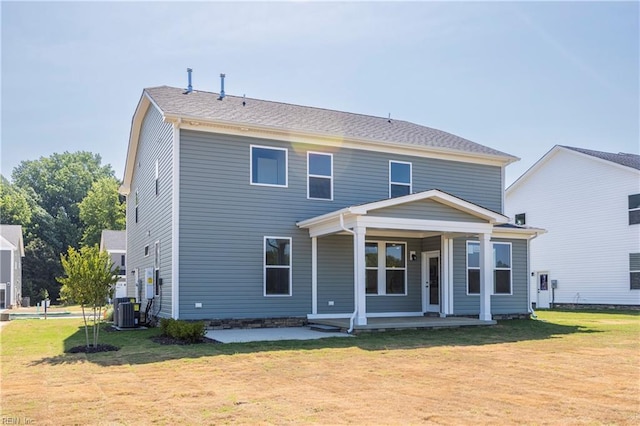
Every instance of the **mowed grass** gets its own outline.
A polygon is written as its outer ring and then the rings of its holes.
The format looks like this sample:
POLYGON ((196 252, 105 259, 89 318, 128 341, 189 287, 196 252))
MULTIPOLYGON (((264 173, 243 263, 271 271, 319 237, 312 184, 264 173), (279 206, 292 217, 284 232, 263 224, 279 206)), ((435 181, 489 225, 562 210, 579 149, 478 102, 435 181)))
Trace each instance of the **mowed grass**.
POLYGON ((1 417, 36 424, 235 424, 579 424, 640 424, 640 315, 632 312, 578 312, 540 311, 538 320, 506 320, 493 327, 426 330, 361 334, 354 338, 336 338, 313 341, 165 346, 154 343, 148 338, 159 330, 102 333, 101 342, 121 346, 121 351, 86 355, 63 353, 67 349, 85 342, 80 319, 14 320, 1 330, 1 417))

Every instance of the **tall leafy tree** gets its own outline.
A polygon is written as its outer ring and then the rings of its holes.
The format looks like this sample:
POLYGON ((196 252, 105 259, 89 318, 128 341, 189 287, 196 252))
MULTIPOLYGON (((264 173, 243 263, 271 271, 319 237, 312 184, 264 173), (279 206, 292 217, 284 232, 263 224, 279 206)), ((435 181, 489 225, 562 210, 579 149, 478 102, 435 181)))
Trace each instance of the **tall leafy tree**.
POLYGON ((100 251, 97 245, 90 247, 83 247, 79 250, 69 247, 67 255, 61 255, 61 263, 64 269, 65 276, 57 279, 62 285, 61 293, 62 297, 81 304, 85 328, 86 346, 90 347, 89 330, 89 322, 92 322, 92 346, 97 348, 99 335, 99 327, 102 316, 102 311, 108 299, 112 294, 114 286, 118 279, 118 268, 114 266, 109 254, 105 251, 100 251), (87 317, 87 307, 90 311, 87 317))
POLYGON ((0 175, 0 221, 2 224, 21 225, 25 228, 31 223, 32 215, 32 211, 27 196, 24 191, 10 183, 5 177, 0 175))
POLYGON ((84 232, 82 238, 82 244, 86 246, 91 246, 99 243, 102 229, 121 230, 125 229, 126 220, 125 213, 126 206, 118 192, 119 181, 112 177, 105 177, 94 182, 89 192, 79 205, 80 219, 84 226, 84 232))
POLYGON ((83 151, 73 153, 65 152, 61 154, 57 153, 35 160, 23 161, 12 173, 13 186, 24 193, 31 207, 32 218, 25 237, 25 258, 23 266, 23 294, 37 300, 40 288, 47 289, 52 299, 58 299, 60 287, 55 278, 61 274, 60 254, 64 253, 68 247, 79 247, 84 231, 84 226, 80 219, 80 210, 79 205, 87 195, 94 182, 104 178, 113 178, 114 173, 110 165, 103 166, 99 155, 83 151))

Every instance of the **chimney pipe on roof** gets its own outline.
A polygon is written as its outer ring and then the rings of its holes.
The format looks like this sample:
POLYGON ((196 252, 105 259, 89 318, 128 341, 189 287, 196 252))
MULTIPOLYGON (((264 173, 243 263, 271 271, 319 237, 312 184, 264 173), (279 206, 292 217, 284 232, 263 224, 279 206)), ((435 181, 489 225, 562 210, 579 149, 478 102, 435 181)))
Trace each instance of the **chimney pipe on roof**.
POLYGON ((223 73, 220 74, 221 82, 221 86, 220 95, 218 99, 219 100, 225 99, 223 98, 225 97, 224 84, 225 74, 223 73))
POLYGON ((191 93, 193 91, 192 86, 192 70, 191 68, 187 68, 188 78, 188 86, 186 91, 185 94, 191 93))

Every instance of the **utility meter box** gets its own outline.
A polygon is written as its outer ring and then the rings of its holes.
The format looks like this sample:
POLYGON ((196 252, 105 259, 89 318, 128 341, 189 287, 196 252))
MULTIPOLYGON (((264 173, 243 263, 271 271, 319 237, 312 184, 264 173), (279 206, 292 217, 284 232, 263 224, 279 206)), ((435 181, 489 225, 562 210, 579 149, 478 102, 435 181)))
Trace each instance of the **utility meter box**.
POLYGON ((153 299, 155 295, 155 288, 153 280, 154 278, 154 272, 153 268, 146 268, 145 271, 145 298, 148 299, 153 299))
POLYGON ((551 286, 553 289, 557 289, 558 287, 558 281, 556 280, 551 280, 551 286))

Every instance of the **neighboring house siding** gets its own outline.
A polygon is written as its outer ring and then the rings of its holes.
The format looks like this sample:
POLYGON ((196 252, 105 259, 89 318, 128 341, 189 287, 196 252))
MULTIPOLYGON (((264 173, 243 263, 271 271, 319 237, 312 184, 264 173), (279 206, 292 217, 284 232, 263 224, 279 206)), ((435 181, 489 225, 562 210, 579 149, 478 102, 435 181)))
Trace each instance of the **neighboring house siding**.
MULTIPOLYGON (((491 314, 506 314, 527 313, 528 309, 527 300, 527 240, 492 239, 491 242, 510 242, 512 249, 512 268, 511 277, 512 295, 491 295, 491 314)), ((466 261, 467 251, 467 241, 478 241, 478 238, 454 238, 453 249, 453 293, 454 315, 477 315, 480 307, 480 295, 467 295, 467 265, 466 261)))
MULTIPOLYGON (((640 304, 640 291, 630 289, 629 276, 629 253, 640 252, 640 225, 629 225, 628 212, 628 195, 640 193, 640 174, 635 170, 561 149, 551 156, 534 173, 524 176, 518 186, 506 193, 507 215, 512 218, 519 213, 526 213, 527 223, 549 231, 531 241, 531 272, 549 272, 549 280, 557 280, 559 286, 553 291, 555 303, 605 304, 640 304)), ((534 304, 537 293, 535 280, 531 279, 531 290, 534 304)))
POLYGON ((2 250, 0 253, 0 283, 11 283, 11 275, 13 268, 11 262, 11 254, 12 254, 10 250, 2 250))
POLYGON ((449 221, 456 221, 482 223, 487 221, 472 215, 442 204, 432 200, 425 200, 417 202, 409 203, 403 205, 375 210, 368 213, 370 216, 393 217, 413 219, 425 219, 449 221))
MULTIPOLYGON (((501 211, 501 168, 497 167, 345 149, 333 153, 333 175, 334 201, 307 200, 307 151, 324 151, 322 146, 218 135, 182 130, 181 134, 180 155, 180 317, 184 319, 279 316, 303 316, 311 312, 311 240, 307 231, 296 228, 296 222, 352 205, 389 198, 389 160, 412 162, 414 192, 437 188, 492 210, 501 211), (291 237, 293 265, 292 297, 263 297, 263 236, 291 237), (288 187, 270 187, 250 185, 250 144, 288 148, 288 187), (195 308, 195 303, 202 303, 202 308, 195 308)), ((370 302, 369 312, 395 310, 420 311, 420 262, 410 262, 410 274, 416 274, 417 296, 413 287, 408 288, 417 300, 402 296, 382 297, 370 302), (381 300, 395 299, 387 304, 381 300)), ((336 294, 335 302, 348 303, 345 292, 341 290, 336 294)), ((421 240, 416 240, 406 250, 421 251, 421 240)), ((319 251, 324 242, 319 238, 319 251)))
POLYGON ((143 284, 139 293, 142 295, 141 302, 146 303, 144 288, 144 278, 145 268, 154 268, 154 244, 160 240, 160 277, 163 281, 161 288, 161 298, 156 298, 152 312, 165 317, 171 316, 171 298, 172 238, 171 234, 172 224, 172 152, 173 130, 171 124, 164 123, 161 114, 151 105, 143 120, 130 193, 127 198, 127 287, 127 295, 137 297, 133 271, 138 268, 139 278, 143 284), (158 160, 159 184, 159 192, 156 196, 155 181, 156 160, 158 160), (138 222, 135 221, 135 206, 136 188, 138 192, 139 202, 138 222), (145 257, 143 248, 149 245, 149 255, 145 257))

